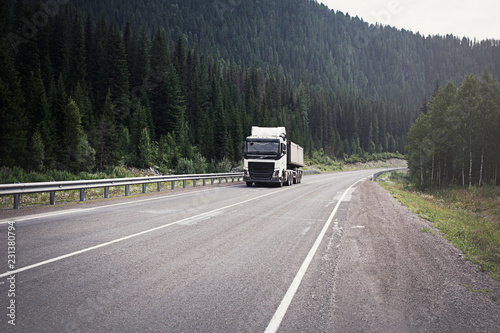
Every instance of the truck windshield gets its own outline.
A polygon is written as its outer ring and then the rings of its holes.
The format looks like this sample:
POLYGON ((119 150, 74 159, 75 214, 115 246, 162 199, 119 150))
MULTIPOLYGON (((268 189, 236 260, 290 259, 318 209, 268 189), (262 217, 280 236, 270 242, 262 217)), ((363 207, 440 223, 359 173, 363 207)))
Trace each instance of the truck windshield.
POLYGON ((280 144, 276 141, 250 141, 248 142, 247 143, 247 153, 252 154, 258 154, 275 155, 279 153, 280 144))

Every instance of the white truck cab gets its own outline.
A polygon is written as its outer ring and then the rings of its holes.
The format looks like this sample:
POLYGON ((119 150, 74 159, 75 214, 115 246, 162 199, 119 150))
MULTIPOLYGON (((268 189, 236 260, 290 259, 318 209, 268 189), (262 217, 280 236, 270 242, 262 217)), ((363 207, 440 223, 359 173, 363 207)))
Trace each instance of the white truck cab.
POLYGON ((274 183, 280 186, 300 183, 302 178, 302 171, 300 167, 304 166, 303 152, 303 148, 292 142, 286 139, 286 131, 285 127, 261 127, 253 126, 251 136, 247 137, 245 141, 242 145, 242 152, 244 156, 244 180, 249 187, 256 183, 274 183))

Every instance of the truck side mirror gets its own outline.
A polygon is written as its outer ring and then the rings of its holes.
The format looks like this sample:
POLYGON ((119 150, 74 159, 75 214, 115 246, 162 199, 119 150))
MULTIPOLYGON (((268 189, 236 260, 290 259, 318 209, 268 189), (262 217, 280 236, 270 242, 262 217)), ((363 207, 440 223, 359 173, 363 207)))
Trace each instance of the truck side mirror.
POLYGON ((284 143, 281 144, 282 148, 282 154, 286 154, 287 152, 287 145, 284 143))

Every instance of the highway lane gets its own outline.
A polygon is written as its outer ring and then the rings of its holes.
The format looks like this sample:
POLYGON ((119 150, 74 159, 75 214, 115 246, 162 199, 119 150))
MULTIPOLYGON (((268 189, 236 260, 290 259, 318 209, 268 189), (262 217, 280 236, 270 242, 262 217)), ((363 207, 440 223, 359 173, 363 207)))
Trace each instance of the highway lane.
MULTIPOLYGON (((334 256, 342 225, 346 219, 351 191, 346 194, 322 240, 318 238, 342 194, 356 181, 371 175, 375 171, 358 171, 305 177, 302 184, 282 188, 262 187, 246 188, 245 184, 179 193, 168 193, 160 197, 137 199, 101 207, 78 209, 71 213, 43 218, 26 219, 16 222, 17 240, 17 268, 30 268, 16 274, 16 330, 26 332, 154 331, 161 332, 258 332, 266 329, 315 242, 321 241, 313 259, 334 256)), ((1 309, 6 309, 8 284, 0 284, 1 309)), ((5 248, 6 228, 5 223, 0 227, 1 249, 5 248)), ((0 330, 12 329, 3 314, 0 330)), ((6 259, 0 263, 1 273, 7 273, 6 259)), ((321 320, 321 317, 297 319, 294 315, 294 320, 321 320)), ((300 309, 293 309, 294 313, 300 313, 300 309)), ((301 291, 312 294, 318 291, 301 291)))

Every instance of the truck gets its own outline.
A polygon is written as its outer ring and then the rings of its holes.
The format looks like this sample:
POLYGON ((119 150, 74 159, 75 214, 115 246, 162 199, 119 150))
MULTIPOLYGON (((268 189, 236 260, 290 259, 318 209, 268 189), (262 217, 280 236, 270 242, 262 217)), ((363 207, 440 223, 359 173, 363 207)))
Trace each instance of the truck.
POLYGON ((276 184, 279 186, 296 184, 301 183, 302 177, 302 168, 304 165, 304 156, 302 147, 286 139, 286 131, 285 127, 263 127, 253 126, 250 134, 242 144, 242 153, 244 157, 244 174, 243 179, 249 188, 255 184, 276 184))

